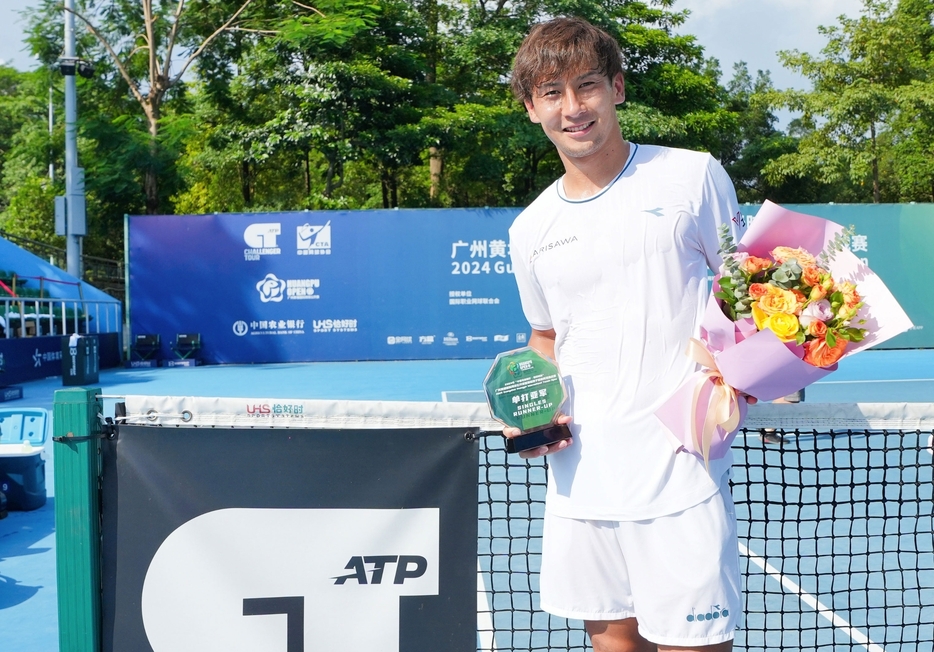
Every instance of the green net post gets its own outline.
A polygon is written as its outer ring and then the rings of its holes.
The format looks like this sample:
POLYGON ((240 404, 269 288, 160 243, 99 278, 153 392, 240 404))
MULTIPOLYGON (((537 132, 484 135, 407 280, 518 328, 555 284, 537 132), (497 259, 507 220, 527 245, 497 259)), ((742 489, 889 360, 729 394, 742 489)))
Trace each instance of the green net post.
POLYGON ((100 424, 98 416, 102 411, 99 388, 69 388, 56 391, 53 410, 54 452, 54 477, 58 608, 60 652, 100 652, 101 613, 99 476, 100 472, 99 444, 100 424))

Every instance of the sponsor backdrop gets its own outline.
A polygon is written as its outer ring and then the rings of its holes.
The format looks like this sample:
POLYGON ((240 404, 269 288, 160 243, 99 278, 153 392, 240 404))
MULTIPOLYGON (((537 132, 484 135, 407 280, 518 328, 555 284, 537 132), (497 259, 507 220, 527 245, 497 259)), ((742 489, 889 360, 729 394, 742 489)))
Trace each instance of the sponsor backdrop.
POLYGON ((116 441, 104 440, 102 497, 103 567, 103 651, 176 652, 280 650, 284 652, 335 650, 378 652, 463 652, 476 649, 477 480, 478 446, 464 439, 464 428, 400 430, 331 430, 188 428, 120 426, 116 441))
POLYGON ((204 360, 213 363, 484 358, 525 343, 528 328, 522 314, 508 256, 507 230, 518 211, 514 209, 378 210, 184 216, 134 216, 129 218, 130 315, 132 333, 160 333, 164 347, 163 356, 171 356, 168 346, 177 333, 201 332, 204 360))
MULTIPOLYGON (((185 216, 132 216, 128 218, 130 324, 132 334, 160 333, 166 357, 173 357, 169 347, 177 333, 201 333, 203 342, 202 358, 209 363, 251 363, 317 361, 486 358, 526 344, 528 328, 522 313, 508 255, 508 228, 520 209, 403 210, 335 211, 185 216)), ((915 324, 914 329, 885 343, 882 348, 934 347, 934 289, 923 266, 934 254, 934 207, 929 205, 792 205, 788 208, 856 226, 851 248, 886 282, 915 324)), ((743 214, 754 217, 759 205, 744 205, 743 214)))

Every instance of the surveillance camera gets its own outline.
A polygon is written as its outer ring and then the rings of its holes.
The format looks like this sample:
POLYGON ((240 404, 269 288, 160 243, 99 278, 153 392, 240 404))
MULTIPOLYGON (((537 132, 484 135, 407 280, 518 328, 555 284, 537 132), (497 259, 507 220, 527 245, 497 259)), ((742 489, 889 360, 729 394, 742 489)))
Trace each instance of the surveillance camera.
POLYGON ((90 79, 93 75, 95 70, 92 63, 81 60, 77 61, 77 71, 80 76, 86 79, 90 79))

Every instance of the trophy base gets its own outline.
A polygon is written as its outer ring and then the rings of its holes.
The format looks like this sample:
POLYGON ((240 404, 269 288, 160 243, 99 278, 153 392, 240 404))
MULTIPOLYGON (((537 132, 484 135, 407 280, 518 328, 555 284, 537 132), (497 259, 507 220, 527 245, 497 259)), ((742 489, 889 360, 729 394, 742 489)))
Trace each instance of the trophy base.
POLYGON ((526 433, 514 438, 506 438, 506 451, 510 453, 514 453, 536 448, 554 443, 571 437, 572 435, 568 426, 563 424, 550 426, 542 430, 526 433))

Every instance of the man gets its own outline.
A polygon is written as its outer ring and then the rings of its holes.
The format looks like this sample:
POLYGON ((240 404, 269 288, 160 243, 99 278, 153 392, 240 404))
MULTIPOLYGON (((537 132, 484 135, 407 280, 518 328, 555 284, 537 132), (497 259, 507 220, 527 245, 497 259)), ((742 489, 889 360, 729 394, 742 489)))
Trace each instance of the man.
MULTIPOLYGON (((684 353, 689 337, 696 335, 707 297, 707 269, 720 267, 718 224, 730 224, 737 239, 743 226, 732 184, 722 167, 708 154, 629 143, 622 137, 615 108, 625 100, 621 53, 614 39, 581 19, 560 18, 535 26, 514 59, 512 90, 557 149, 566 173, 519 215, 510 230, 511 254, 524 312, 532 328, 530 346, 557 360, 569 387, 568 413, 557 421, 570 424, 573 438, 524 453, 527 458, 550 454, 541 576, 541 606, 551 614, 583 620, 597 652, 645 650, 730 650, 741 604, 735 517, 727 480, 731 458, 711 460, 709 470, 695 456, 676 452, 654 412, 696 368, 684 353)), ((506 437, 519 435, 518 429, 505 428, 506 437)))

